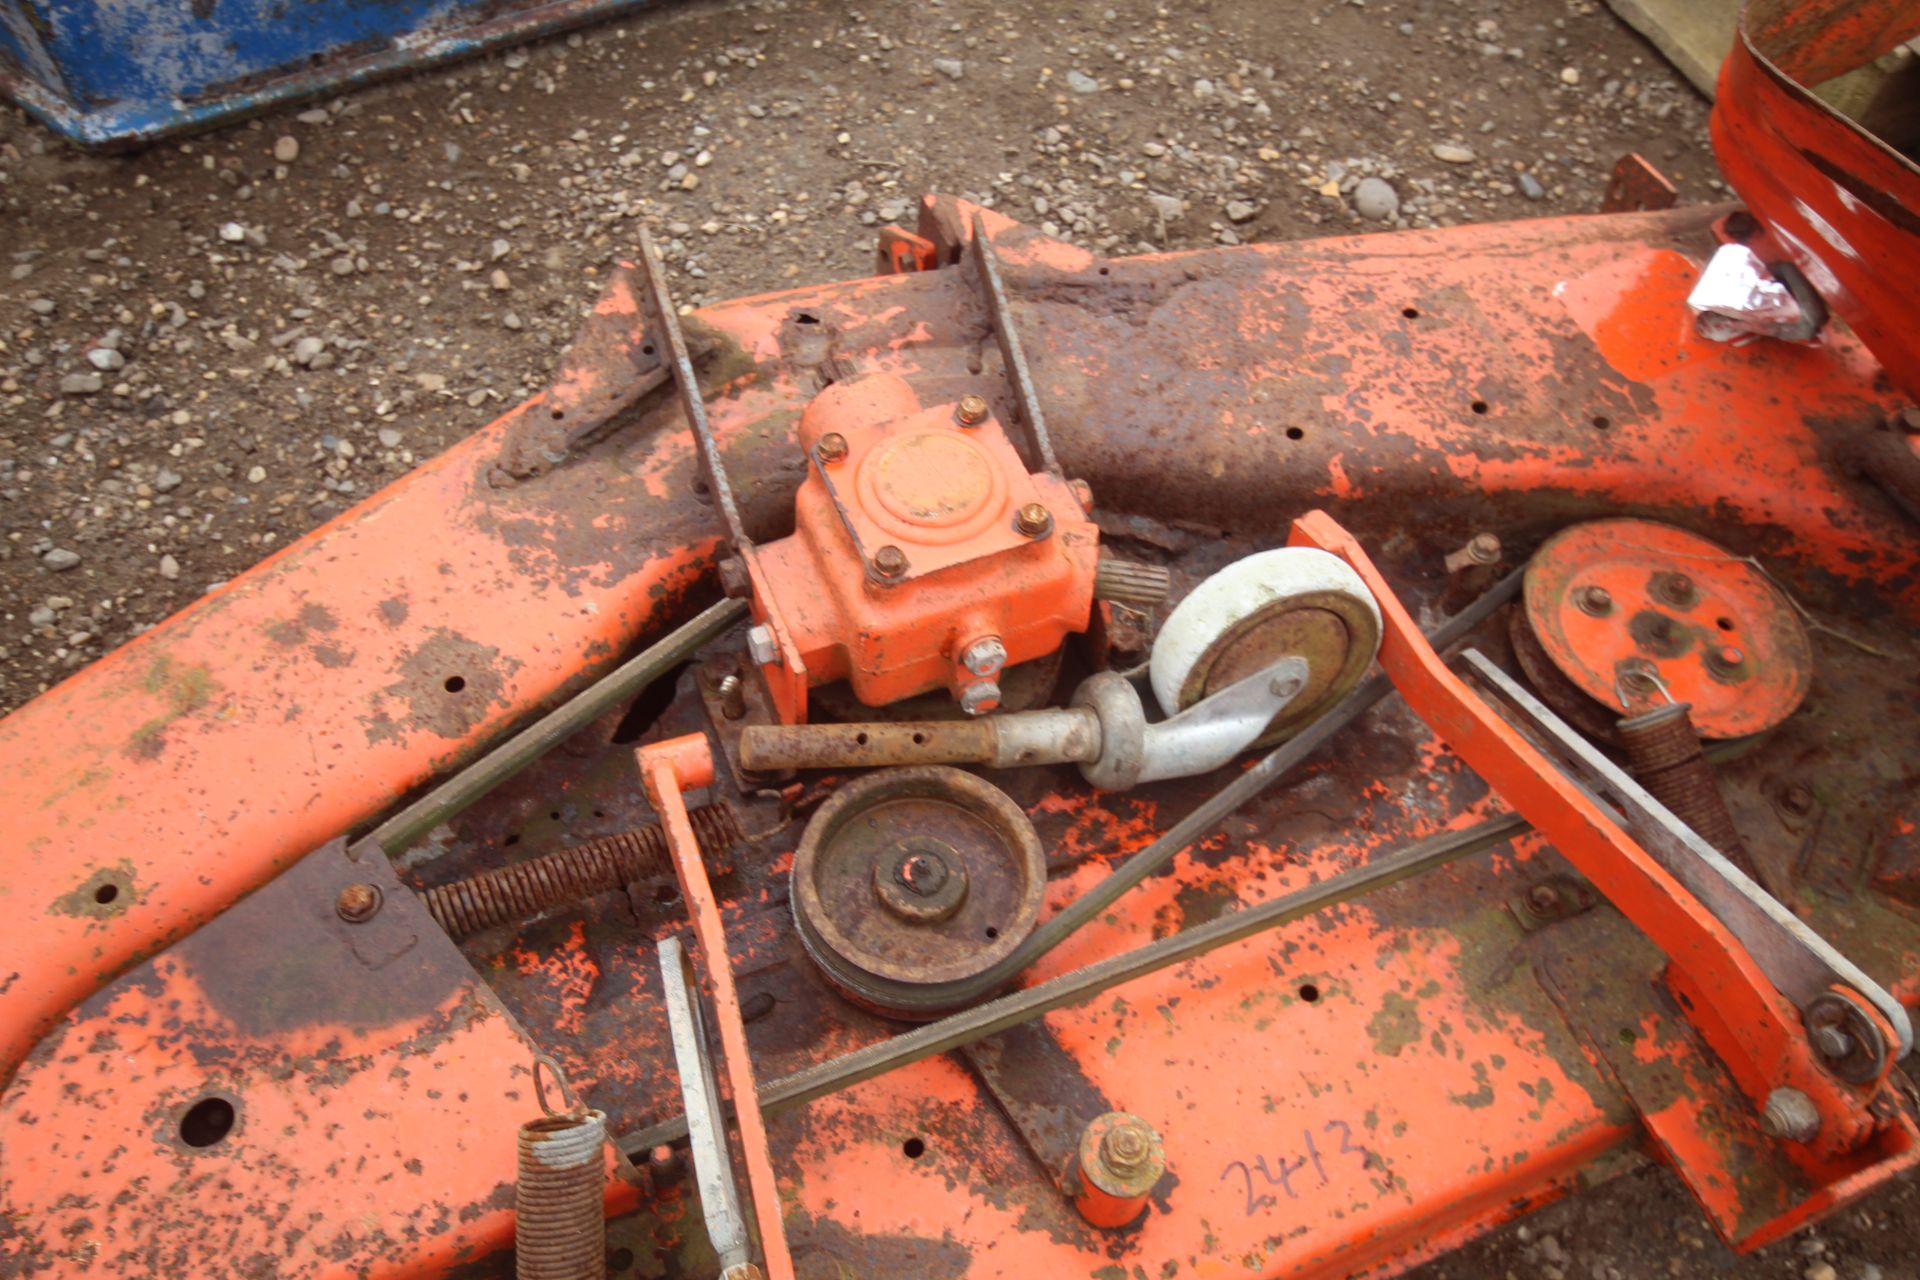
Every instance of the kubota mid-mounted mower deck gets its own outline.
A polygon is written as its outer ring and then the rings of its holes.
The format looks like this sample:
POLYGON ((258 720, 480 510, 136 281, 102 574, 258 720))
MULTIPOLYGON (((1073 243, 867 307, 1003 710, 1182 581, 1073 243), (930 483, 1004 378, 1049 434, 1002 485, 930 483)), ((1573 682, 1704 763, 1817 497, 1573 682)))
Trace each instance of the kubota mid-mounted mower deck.
POLYGON ((1715 144, 1742 206, 1671 209, 1657 174, 1630 158, 1604 215, 1106 260, 948 197, 881 238, 881 275, 679 313, 648 243, 609 288, 549 391, 0 722, 8 844, 0 869, 0 1271, 14 1275, 873 1277, 1333 1276, 1402 1269, 1580 1185, 1650 1159, 1669 1164, 1735 1248, 1776 1240, 1920 1161, 1907 1055, 1920 991, 1920 539, 1920 171, 1804 89, 1917 33, 1911 4, 1752 4, 1715 111, 1715 144))

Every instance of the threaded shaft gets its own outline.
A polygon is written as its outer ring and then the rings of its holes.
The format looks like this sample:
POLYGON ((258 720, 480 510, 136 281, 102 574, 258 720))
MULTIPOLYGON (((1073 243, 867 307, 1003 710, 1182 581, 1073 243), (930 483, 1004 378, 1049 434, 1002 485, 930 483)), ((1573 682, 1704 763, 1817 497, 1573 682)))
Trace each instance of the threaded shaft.
POLYGON ((1093 595, 1098 599, 1149 608, 1165 602, 1171 591, 1170 572, 1163 566, 1140 563, 1111 556, 1102 551, 1096 561, 1093 595))
MULTIPOLYGON (((673 876, 665 834, 658 824, 650 824, 428 890, 420 896, 433 919, 455 940, 499 924, 521 920, 560 905, 624 887, 633 881, 673 876)), ((728 853, 742 837, 737 814, 731 805, 723 802, 690 810, 689 816, 704 858, 713 874, 726 875, 731 869, 728 853)))
POLYGON ((605 1176, 604 1167, 605 1117, 600 1111, 590 1111, 582 1116, 550 1116, 521 1126, 518 1135, 517 1181, 515 1187, 515 1264, 518 1280, 601 1280, 605 1275, 605 1176))
POLYGON ((1751 875, 1755 869, 1729 812, 1712 769, 1705 757, 1686 703, 1677 703, 1618 720, 1617 729, 1628 755, 1631 772, 1654 797, 1705 840, 1751 875))

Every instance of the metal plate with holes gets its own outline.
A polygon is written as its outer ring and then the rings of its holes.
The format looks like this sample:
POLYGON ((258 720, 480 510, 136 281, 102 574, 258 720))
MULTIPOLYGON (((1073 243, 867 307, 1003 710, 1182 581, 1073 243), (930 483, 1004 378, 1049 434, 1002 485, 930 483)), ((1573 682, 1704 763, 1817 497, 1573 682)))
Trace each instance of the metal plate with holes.
POLYGON ((1787 599, 1751 561, 1684 530, 1651 521, 1624 519, 1589 522, 1567 529, 1542 546, 1527 570, 1524 600, 1527 620, 1549 659, 1581 692, 1609 708, 1621 708, 1621 692, 1642 708, 1659 695, 1635 673, 1652 671, 1675 699, 1691 703, 1693 720, 1702 737, 1733 738, 1764 731, 1788 717, 1804 698, 1812 678, 1812 655, 1806 631, 1787 599))

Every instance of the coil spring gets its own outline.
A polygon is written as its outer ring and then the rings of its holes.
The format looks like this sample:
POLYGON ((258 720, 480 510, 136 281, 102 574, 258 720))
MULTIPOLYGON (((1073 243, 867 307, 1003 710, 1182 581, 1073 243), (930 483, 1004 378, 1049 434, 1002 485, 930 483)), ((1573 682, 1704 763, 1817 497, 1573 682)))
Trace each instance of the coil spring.
POLYGON ((1661 803, 1711 845, 1752 876, 1755 869, 1730 814, 1710 763, 1706 760, 1686 702, 1677 702, 1619 720, 1617 727, 1634 776, 1661 803))
POLYGON ((518 1280, 600 1280, 606 1273, 603 1146, 606 1138, 604 1113, 589 1110, 583 1114, 547 1116, 520 1126, 518 1133, 517 1179, 515 1187, 515 1264, 518 1280))
MULTIPOLYGON (((421 897, 430 915, 455 941, 498 924, 521 920, 560 905, 624 887, 633 881, 673 876, 665 833, 658 824, 650 824, 428 890, 421 897)), ((704 858, 716 876, 731 870, 727 853, 742 837, 738 815, 730 804, 723 802, 690 810, 689 817, 704 858)))

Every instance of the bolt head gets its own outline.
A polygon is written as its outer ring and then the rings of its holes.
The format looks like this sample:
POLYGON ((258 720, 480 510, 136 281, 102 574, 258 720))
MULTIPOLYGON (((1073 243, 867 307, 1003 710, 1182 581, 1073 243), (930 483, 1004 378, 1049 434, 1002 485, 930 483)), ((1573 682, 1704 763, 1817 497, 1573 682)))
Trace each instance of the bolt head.
POLYGON ((831 464, 843 460, 847 455, 849 447, 845 436, 837 432, 828 432, 821 436, 815 446, 817 455, 822 463, 831 464))
POLYGON ((1588 585, 1575 594, 1576 605, 1581 611, 1593 616, 1604 616, 1612 611, 1613 603, 1610 593, 1604 588, 1597 585, 1588 585))
POLYGON ((1841 1028, 1830 1024, 1814 1027, 1809 1036, 1812 1046, 1825 1060, 1836 1061, 1843 1059, 1853 1052, 1854 1045, 1851 1037, 1841 1028))
POLYGON ((1487 532, 1475 534, 1469 541, 1466 548, 1470 558, 1479 564, 1492 564, 1500 559, 1502 552, 1502 545, 1498 536, 1487 532))
POLYGON ((956 416, 961 425, 974 426, 985 420, 989 411, 989 405, 985 397, 975 394, 968 394, 961 398, 956 407, 956 416))
POLYGON ((907 557, 899 547, 889 544, 877 549, 872 558, 871 565, 875 573, 881 577, 890 579, 899 577, 905 573, 908 567, 907 557))
POLYGON ((764 666, 780 666, 779 648, 774 635, 769 627, 764 624, 758 624, 748 629, 746 636, 749 655, 756 664, 764 666))
POLYGON ((997 681, 985 680, 968 685, 960 693, 959 704, 964 713, 970 716, 983 715, 998 708, 1002 694, 997 681))
POLYGON ((967 646, 961 655, 961 663, 968 672, 976 676, 991 676, 1003 669, 1008 657, 1004 644, 997 635, 979 639, 967 646))
POLYGON ((1810 1098, 1799 1090, 1787 1087, 1775 1088, 1767 1098, 1759 1122, 1763 1132, 1775 1138, 1804 1143, 1812 1141, 1820 1129, 1820 1116, 1810 1098))
POLYGON ((1042 536, 1050 530, 1053 522, 1051 514, 1043 504, 1035 502, 1022 505, 1017 511, 1015 523, 1017 530, 1024 535, 1036 538, 1042 536))
POLYGON ((370 883, 360 882, 347 885, 338 892, 335 905, 336 911, 340 918, 352 923, 358 923, 369 919, 380 910, 383 895, 378 887, 370 883))
POLYGON ((1102 1138, 1099 1151, 1102 1162, 1117 1173, 1126 1174, 1141 1168, 1149 1161, 1152 1151, 1152 1136, 1141 1123, 1128 1123, 1111 1128, 1102 1138))
POLYGON ((1561 904, 1559 891, 1554 885, 1542 883, 1532 886, 1527 892, 1527 902, 1534 911, 1545 914, 1557 911, 1561 904))
POLYGON ((1094 496, 1090 484, 1084 479, 1076 478, 1069 481, 1069 487, 1085 512, 1092 513, 1094 506, 1094 496))
POLYGON ((1815 798, 1811 789, 1801 784, 1792 784, 1781 793, 1780 803, 1786 811, 1797 816, 1804 816, 1812 811, 1815 798))

